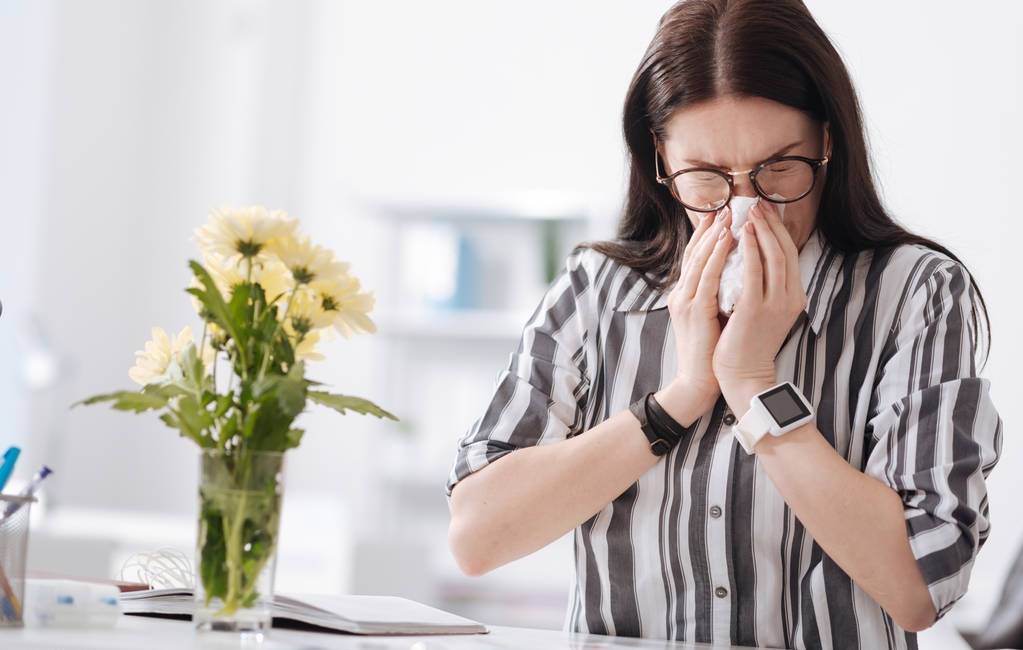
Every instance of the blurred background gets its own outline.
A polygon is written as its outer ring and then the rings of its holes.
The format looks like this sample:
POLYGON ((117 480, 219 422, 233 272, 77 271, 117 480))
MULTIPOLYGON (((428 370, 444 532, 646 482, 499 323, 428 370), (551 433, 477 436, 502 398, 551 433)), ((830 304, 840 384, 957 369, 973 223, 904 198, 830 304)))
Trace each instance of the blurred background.
MULTIPOLYGON (((296 215, 316 241, 333 248, 376 297, 377 335, 330 342, 310 374, 340 391, 367 397, 401 417, 400 423, 315 410, 302 417, 308 435, 289 460, 278 575, 279 591, 399 594, 496 624, 561 628, 573 560, 568 538, 478 579, 461 575, 446 548, 447 510, 443 490, 459 436, 479 417, 533 307, 576 241, 613 235, 626 181, 619 112, 629 80, 670 1, 459 2, 0 0, 0 300, 0 446, 19 444, 24 449, 15 483, 45 462, 56 470, 34 515, 30 566, 77 576, 116 577, 131 554, 170 546, 191 553, 195 532, 196 449, 153 418, 67 405, 89 394, 131 385, 126 372, 154 324, 172 330, 199 325, 185 292, 193 231, 216 205, 264 204, 296 215)), ((1014 433, 1021 424, 1018 254, 1021 236, 1019 198, 1023 13, 1015 2, 847 2, 817 0, 806 3, 843 54, 860 94, 877 176, 887 205, 907 227, 943 242, 963 258, 985 291, 993 325, 993 349, 986 370, 1005 423, 1004 456, 989 480, 993 532, 974 568, 970 592, 940 624, 920 635, 923 647, 961 647, 953 628, 984 623, 1023 540, 1023 522, 1015 495, 1023 488, 1023 454, 1014 433)))

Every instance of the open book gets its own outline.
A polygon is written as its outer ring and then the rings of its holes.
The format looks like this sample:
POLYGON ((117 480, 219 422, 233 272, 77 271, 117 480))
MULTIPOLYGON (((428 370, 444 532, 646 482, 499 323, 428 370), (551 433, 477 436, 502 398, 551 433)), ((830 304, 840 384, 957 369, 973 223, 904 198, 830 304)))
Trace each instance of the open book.
MULTIPOLYGON (((410 600, 399 597, 366 595, 342 595, 338 596, 308 595, 294 597, 274 595, 272 611, 275 626, 307 625, 346 633, 375 635, 398 634, 462 634, 489 633, 488 629, 480 623, 410 600)), ((120 595, 122 613, 190 618, 194 608, 193 590, 174 588, 125 592, 120 595)))

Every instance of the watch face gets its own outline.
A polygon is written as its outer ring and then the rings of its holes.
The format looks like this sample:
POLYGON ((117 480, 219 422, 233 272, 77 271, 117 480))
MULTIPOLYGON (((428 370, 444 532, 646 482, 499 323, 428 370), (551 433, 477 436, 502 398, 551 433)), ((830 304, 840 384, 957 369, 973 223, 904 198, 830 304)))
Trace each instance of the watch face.
POLYGON ((789 384, 784 383, 761 395, 760 399, 780 428, 784 428, 790 424, 810 414, 810 413, 789 384))

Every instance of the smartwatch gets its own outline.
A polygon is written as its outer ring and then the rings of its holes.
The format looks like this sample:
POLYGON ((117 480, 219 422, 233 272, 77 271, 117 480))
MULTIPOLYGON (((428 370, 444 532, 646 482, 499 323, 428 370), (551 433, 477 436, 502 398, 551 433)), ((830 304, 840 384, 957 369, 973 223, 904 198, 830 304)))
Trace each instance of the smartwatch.
POLYGON ((752 396, 748 411, 736 422, 732 425, 732 432, 747 454, 752 454, 756 443, 767 434, 778 436, 797 428, 814 419, 815 411, 799 389, 791 381, 785 381, 752 396))

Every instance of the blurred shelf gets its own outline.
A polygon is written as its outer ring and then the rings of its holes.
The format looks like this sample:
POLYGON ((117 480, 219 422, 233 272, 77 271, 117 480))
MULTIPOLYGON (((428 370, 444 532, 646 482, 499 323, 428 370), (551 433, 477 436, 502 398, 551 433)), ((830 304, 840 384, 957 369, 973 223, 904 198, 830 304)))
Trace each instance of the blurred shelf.
POLYGON ((113 508, 62 507, 49 510, 34 532, 43 533, 57 537, 99 539, 150 547, 183 545, 186 550, 194 544, 197 520, 194 515, 188 516, 165 513, 149 513, 113 508))
POLYGON ((355 199, 356 205, 379 216, 399 220, 486 221, 507 222, 585 222, 589 220, 590 211, 580 196, 572 193, 548 191, 526 191, 503 195, 476 197, 461 195, 457 197, 431 196, 380 199, 361 197, 355 199))
POLYGON ((529 311, 515 310, 490 310, 469 309, 444 311, 438 310, 428 311, 382 312, 377 318, 378 330, 380 334, 387 336, 412 337, 461 340, 468 339, 488 341, 506 342, 518 340, 530 315, 529 311))

